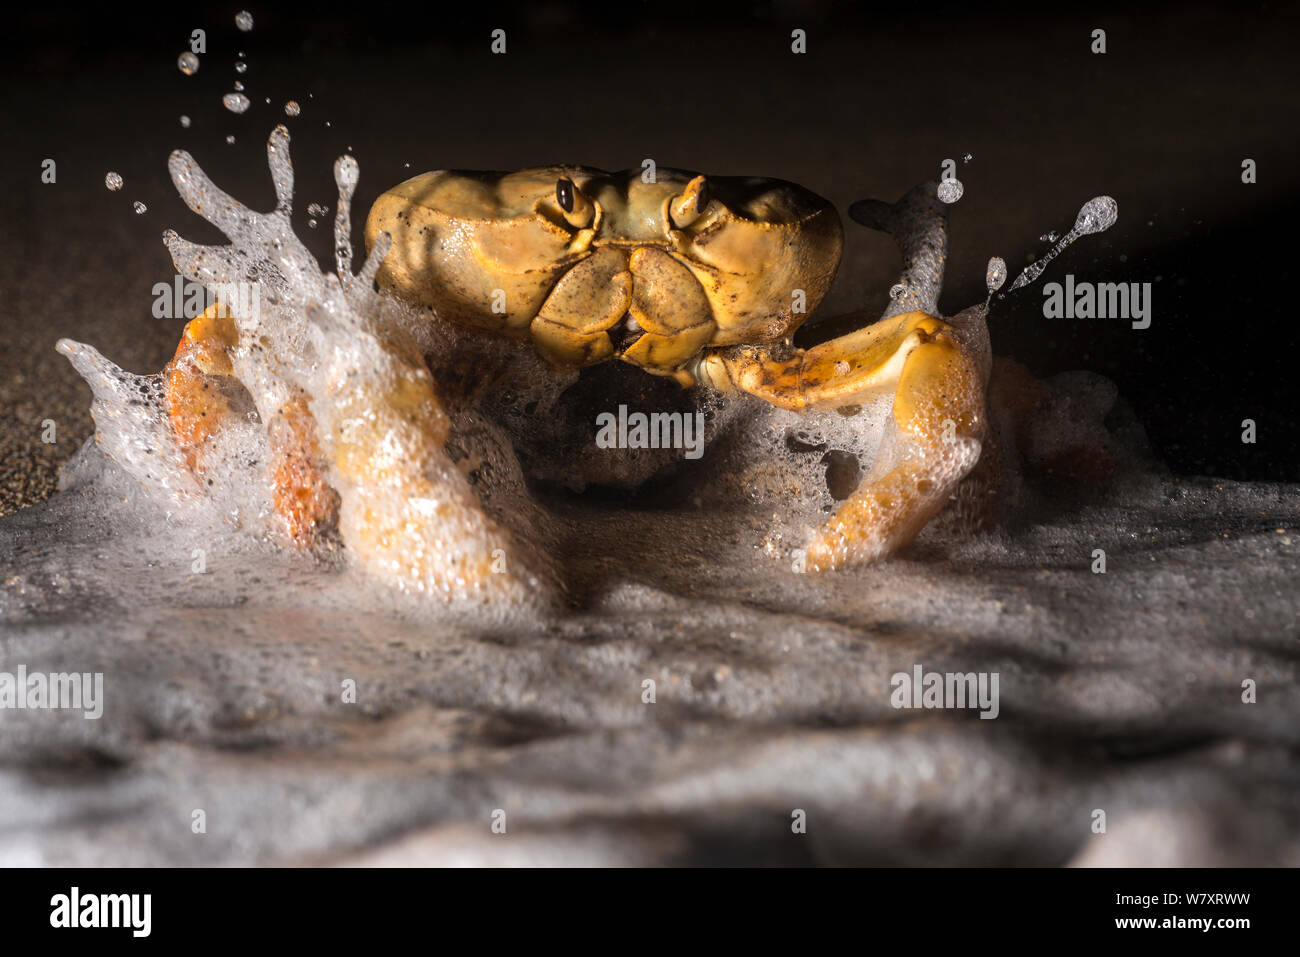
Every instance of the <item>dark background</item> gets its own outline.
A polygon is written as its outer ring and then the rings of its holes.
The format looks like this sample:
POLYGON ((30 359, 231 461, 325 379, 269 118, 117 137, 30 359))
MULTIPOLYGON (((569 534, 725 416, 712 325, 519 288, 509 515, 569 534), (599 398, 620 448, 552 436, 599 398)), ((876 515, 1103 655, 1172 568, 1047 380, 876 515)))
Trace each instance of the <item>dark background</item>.
MULTIPOLYGON (((152 285, 174 275, 159 236, 167 226, 201 242, 221 237, 182 205, 166 175, 167 153, 188 148, 217 182, 257 209, 274 204, 263 148, 272 125, 288 122, 297 172, 296 222, 328 263, 330 219, 314 232, 306 227, 308 202, 334 206, 333 159, 350 149, 362 164, 355 224, 379 192, 413 174, 438 167, 510 169, 560 161, 621 170, 651 156, 660 166, 790 178, 831 199, 842 210, 864 196, 893 199, 956 157, 966 196, 953 207, 945 312, 982 300, 985 261, 1001 254, 1014 274, 1044 246, 1040 234, 1069 229, 1083 201, 1104 192, 1119 200, 1120 222, 1107 233, 1078 241, 1036 284, 998 303, 990 319, 995 350, 1044 375, 1082 367, 1114 378, 1172 470, 1236 478, 1300 480, 1300 430, 1294 418, 1297 343, 1290 289, 1298 199, 1296 9, 1275 4, 1171 4, 1135 12, 1117 3, 1074 12, 1062 7, 939 5, 894 10, 805 2, 692 5, 539 3, 411 6, 312 4, 293 12, 250 4, 195 4, 176 9, 117 4, 81 9, 32 6, 8 13, 0 86, 5 105, 0 204, 0 513, 49 493, 59 466, 89 432, 89 391, 52 347, 61 335, 89 342, 132 372, 155 372, 181 336, 181 321, 151 318, 152 285), (1082 282, 1153 282, 1153 326, 1136 332, 1125 319, 1044 319, 1042 287, 1069 272, 1082 282), (175 63, 196 26, 208 31, 199 73, 183 77, 175 63), (253 108, 237 117, 218 102, 236 78, 244 80, 253 108), (808 54, 790 54, 790 30, 808 31, 808 54), (233 14, 246 7, 256 18, 252 33, 237 32, 233 14), (508 54, 490 54, 490 32, 507 30, 508 54), (59 424, 56 447, 38 441, 46 417, 59 424), (1258 162, 1258 184, 1241 184, 1241 161, 1258 162), (1105 28, 1109 52, 1093 56, 1090 33, 1105 28), (1257 445, 1239 440, 1245 417, 1258 421, 1257 445), (39 181, 44 158, 58 162, 56 184, 39 181), (108 169, 127 181, 118 194, 103 188, 108 169), (291 97, 303 106, 299 118, 286 120, 281 107, 291 97), (232 66, 242 50, 250 68, 240 77, 232 66)), ((877 315, 896 276, 897 255, 888 239, 849 222, 845 258, 836 286, 800 341, 818 338, 816 320, 863 307, 877 315)))

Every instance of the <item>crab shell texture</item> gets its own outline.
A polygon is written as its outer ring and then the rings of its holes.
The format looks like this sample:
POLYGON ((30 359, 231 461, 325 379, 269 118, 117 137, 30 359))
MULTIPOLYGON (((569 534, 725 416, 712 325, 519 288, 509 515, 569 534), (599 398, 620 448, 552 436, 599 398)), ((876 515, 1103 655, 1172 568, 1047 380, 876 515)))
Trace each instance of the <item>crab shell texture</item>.
POLYGON ((840 259, 844 235, 837 212, 828 201, 792 183, 762 178, 712 177, 660 168, 648 183, 640 169, 611 173, 585 167, 551 166, 510 173, 435 171, 412 178, 383 193, 372 207, 364 230, 368 250, 382 231, 394 241, 377 277, 381 285, 459 325, 533 341, 537 351, 557 366, 574 367, 617 358, 689 385, 693 377, 682 368, 706 348, 768 342, 788 338, 828 291, 840 259))

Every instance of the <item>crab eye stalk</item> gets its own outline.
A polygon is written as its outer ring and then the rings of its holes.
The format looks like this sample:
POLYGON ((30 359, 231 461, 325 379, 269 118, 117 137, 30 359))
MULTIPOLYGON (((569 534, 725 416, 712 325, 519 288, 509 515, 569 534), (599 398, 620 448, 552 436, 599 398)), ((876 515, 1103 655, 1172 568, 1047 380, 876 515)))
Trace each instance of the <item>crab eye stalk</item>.
POLYGON ((590 227, 595 217, 595 206, 569 177, 559 177, 556 186, 556 201, 569 225, 577 229, 584 229, 590 227))
POLYGON ((572 213, 574 208, 574 195, 575 187, 571 180, 566 177, 562 177, 557 181, 556 192, 557 201, 565 213, 572 213))
POLYGON ((701 175, 692 179, 687 185, 682 193, 670 202, 669 211, 674 226, 680 230, 688 227, 702 216, 711 202, 711 194, 706 177, 701 175))

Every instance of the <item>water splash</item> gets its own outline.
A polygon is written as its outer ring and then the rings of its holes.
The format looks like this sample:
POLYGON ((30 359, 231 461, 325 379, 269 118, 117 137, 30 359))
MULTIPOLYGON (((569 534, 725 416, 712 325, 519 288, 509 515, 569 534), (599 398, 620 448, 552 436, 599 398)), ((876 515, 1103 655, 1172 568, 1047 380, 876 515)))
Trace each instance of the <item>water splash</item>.
MULTIPOLYGON (((407 591, 507 609, 546 605, 552 592, 545 561, 534 547, 507 533, 483 508, 480 495, 444 449, 449 425, 411 332, 418 320, 413 308, 375 288, 374 279, 391 241, 381 232, 356 276, 352 275, 351 206, 360 168, 350 155, 336 161, 336 274, 325 274, 290 226, 294 183, 288 130, 281 124, 270 135, 266 151, 277 203, 270 213, 254 212, 217 187, 185 150, 172 153, 168 166, 175 188, 189 207, 221 230, 232 242, 227 246, 198 246, 168 229, 163 239, 178 271, 206 287, 229 310, 236 333, 233 346, 223 346, 233 374, 216 375, 247 412, 233 415, 211 405, 216 430, 198 448, 200 459, 188 462, 176 439, 174 385, 168 375, 191 375, 183 365, 153 377, 132 377, 86 346, 63 339, 58 346, 95 390, 96 443, 172 513, 192 522, 210 514, 247 523, 264 538, 281 519, 275 506, 276 430, 290 408, 306 408, 321 458, 322 478, 340 497, 336 529, 353 561, 407 591), (255 306, 229 302, 231 288, 256 290, 255 306)), ((492 462, 501 482, 514 482, 507 462, 492 462)), ((532 507, 522 499, 509 513, 523 515, 532 507)))
POLYGON ((1048 253, 1021 272, 1008 291, 1013 291, 1031 283, 1041 276, 1050 262, 1081 236, 1102 232, 1109 228, 1116 222, 1118 214, 1118 203, 1111 197, 1102 195, 1091 199, 1081 208, 1073 228, 1060 239, 1048 253))
POLYGON ((69 359, 75 369, 91 387, 94 394, 91 413, 96 425, 95 440, 102 450, 138 481, 143 491, 160 504, 169 515, 182 507, 203 508, 204 497, 199 484, 166 434, 166 416, 160 413, 163 403, 163 379, 162 375, 138 376, 121 370, 92 347, 65 338, 57 341, 56 350, 69 359))
POLYGON ((353 156, 345 155, 336 160, 334 167, 334 176, 338 192, 338 200, 335 219, 335 247, 337 270, 346 285, 352 279, 350 274, 352 256, 350 211, 352 198, 359 178, 359 165, 353 156))

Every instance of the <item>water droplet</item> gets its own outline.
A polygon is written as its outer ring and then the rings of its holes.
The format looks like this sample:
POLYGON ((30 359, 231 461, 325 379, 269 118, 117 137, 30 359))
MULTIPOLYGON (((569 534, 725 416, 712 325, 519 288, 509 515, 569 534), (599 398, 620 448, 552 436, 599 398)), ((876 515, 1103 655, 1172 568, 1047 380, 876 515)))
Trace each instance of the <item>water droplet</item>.
POLYGON ((232 112, 239 114, 244 113, 248 108, 250 104, 248 98, 242 93, 238 92, 230 93, 224 95, 222 101, 224 106, 232 112))
POLYGON ((313 217, 318 218, 325 216, 329 211, 328 207, 318 203, 311 203, 307 208, 308 214, 313 217))
POLYGON ((966 153, 963 157, 963 163, 969 163, 973 158, 972 154, 966 153))
POLYGON ((244 84, 240 81, 235 81, 234 86, 235 91, 243 91, 245 88, 244 84))
POLYGON ((344 155, 337 160, 335 166, 335 178, 340 185, 348 188, 349 192, 356 186, 359 178, 359 164, 352 155, 344 155))
POLYGON ((314 229, 317 228, 318 223, 316 219, 313 218, 308 220, 309 227, 314 229))
POLYGON ((1055 242, 1059 235, 1054 231, 1049 231, 1049 232, 1040 236, 1040 242, 1055 242))
POLYGON ((938 197, 942 202, 950 204, 956 202, 962 197, 964 190, 963 184, 959 180, 955 179, 946 179, 940 182, 937 192, 938 197))
POLYGON ((331 125, 330 121, 325 121, 325 125, 327 128, 331 127, 331 125))
POLYGON ((1099 233, 1109 228, 1117 219, 1118 206, 1115 200, 1108 196, 1099 196, 1090 200, 1081 208, 1074 227, 1056 242, 1055 246, 1043 257, 1029 266, 1016 278, 1011 287, 1012 291, 1032 283, 1043 273, 1049 263, 1067 247, 1082 235, 1099 233))
POLYGON ((180 125, 184 128, 189 128, 191 125, 191 119, 188 115, 183 115, 179 117, 180 125))
POLYGON ((246 61, 240 60, 235 62, 235 71, 241 74, 245 73, 248 67, 246 61))
POLYGON ((228 144, 234 144, 236 141, 236 137, 232 134, 225 137, 225 142, 228 144))
POLYGON ((145 204, 139 201, 135 201, 133 204, 134 211, 138 214, 142 214, 146 212, 147 208, 145 204))
POLYGON ((265 99, 265 103, 269 105, 272 101, 270 97, 266 97, 265 99))
POLYGON ((184 75, 193 75, 199 68, 200 62, 198 56, 191 52, 187 51, 178 56, 177 66, 184 75))
POLYGON ((106 188, 112 191, 120 190, 123 184, 123 178, 116 172, 111 171, 106 174, 105 181, 106 188))
POLYGON ((253 29, 254 22, 252 14, 245 10, 236 14, 235 19, 235 24, 240 31, 247 32, 253 29))
POLYGON ((1098 196, 1088 201, 1080 210, 1074 229, 1080 235, 1099 233, 1108 229, 1116 222, 1118 211, 1117 201, 1108 196, 1098 196))
POLYGON ((411 163, 407 162, 404 165, 405 168, 409 168, 411 163))
POLYGON ((906 292, 906 286, 902 282, 891 287, 889 294, 892 300, 900 300, 906 292))
POLYGON ((295 100, 289 100, 284 107, 284 111, 288 116, 293 117, 300 115, 301 109, 300 105, 295 100))
POLYGON ((999 257, 992 257, 988 263, 986 273, 986 285, 990 296, 1001 288, 1007 277, 1007 267, 1005 261, 999 257))
POLYGON ((838 360, 835 364, 835 371, 837 375, 847 375, 850 371, 850 364, 844 360, 838 360))

